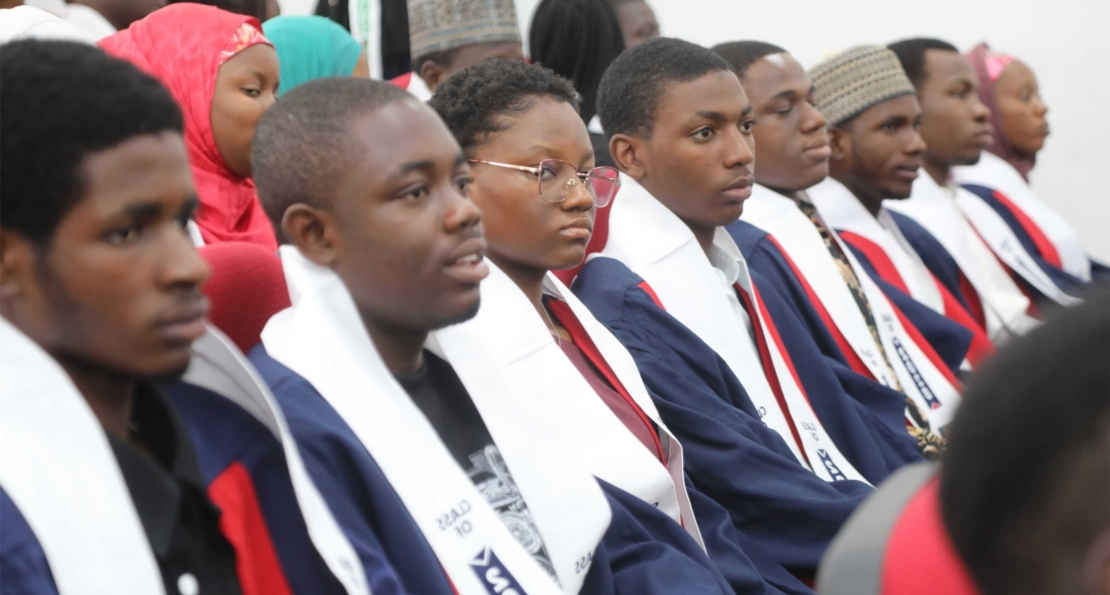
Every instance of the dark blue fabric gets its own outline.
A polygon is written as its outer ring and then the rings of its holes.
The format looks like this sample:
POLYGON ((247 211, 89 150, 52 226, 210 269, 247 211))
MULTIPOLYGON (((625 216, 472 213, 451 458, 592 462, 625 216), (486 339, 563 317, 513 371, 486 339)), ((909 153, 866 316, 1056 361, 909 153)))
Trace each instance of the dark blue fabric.
POLYGON ((768 554, 758 542, 737 530, 728 511, 711 498, 699 492, 690 479, 686 477, 686 487, 694 514, 709 558, 738 594, 757 593, 781 593, 795 595, 812 595, 813 591, 794 576, 768 554), (752 572, 767 586, 761 585, 752 579, 752 572))
POLYGON ((881 278, 869 258, 860 250, 848 243, 849 248, 855 255, 860 264, 884 294, 907 318, 921 333, 927 342, 931 345, 953 374, 960 374, 960 367, 969 349, 973 337, 972 332, 953 320, 935 311, 881 278))
POLYGON ((1094 283, 1105 283, 1110 282, 1110 266, 1092 259, 1090 260, 1092 281, 1094 283))
POLYGON ((342 595, 345 591, 312 544, 295 496, 282 446, 273 434, 250 414, 229 400, 206 389, 180 382, 162 387, 189 432, 203 479, 208 486, 235 462, 242 465, 249 475, 254 487, 258 505, 288 583, 293 592, 300 595, 333 594, 342 595))
POLYGON ((904 395, 854 371, 787 261, 765 231, 739 220, 727 228, 747 260, 753 280, 764 296, 764 301, 781 335, 815 411, 839 448, 868 480, 876 485, 905 464, 920 462, 922 458, 914 440, 906 431, 904 395), (887 475, 875 475, 873 463, 852 444, 863 440, 863 436, 870 436, 886 464, 887 475), (850 411, 855 411, 860 420, 858 424, 851 423, 850 411))
POLYGON ((251 351, 249 358, 273 392, 296 440, 306 467, 337 521, 361 559, 372 591, 376 595, 451 595, 453 591, 434 553, 400 499, 368 452, 347 424, 323 397, 304 379, 269 356, 260 344, 251 351))
MULTIPOLYGON (((447 595, 453 593, 432 550, 376 462, 341 417, 307 381, 269 356, 261 345, 253 349, 249 357, 274 392, 300 448, 306 466, 345 533, 355 547, 367 569, 374 595, 412 594, 447 595)), ((593 557, 593 562, 580 593, 584 595, 651 593, 730 593, 728 585, 690 537, 661 512, 612 486, 602 483, 613 512, 613 521, 593 557)))
MULTIPOLYGON (((785 256, 766 232, 744 221, 739 221, 727 227, 730 234, 737 242, 751 269, 767 278, 781 294, 793 300, 792 309, 798 317, 806 322, 806 328, 810 334, 822 338, 831 337, 825 324, 813 307, 809 298, 785 256)), ((955 373, 966 356, 971 342, 971 333, 953 321, 921 304, 896 288, 882 280, 871 269, 867 271, 888 298, 922 334, 925 339, 955 373)), ((822 354, 844 361, 842 352, 838 348, 832 352, 827 342, 821 341, 822 354)))
POLYGON ((775 562, 799 576, 811 576, 831 539, 856 506, 873 490, 865 484, 853 481, 825 482, 799 464, 781 436, 766 427, 738 379, 716 353, 688 329, 656 305, 639 284, 642 280, 614 258, 596 258, 586 263, 571 288, 599 320, 622 342, 632 355, 665 424, 684 445, 686 470, 696 490, 719 503, 730 515, 735 529, 762 547, 775 562))
POLYGON ((962 290, 960 282, 961 274, 960 269, 955 260, 937 239, 922 226, 911 218, 900 213, 889 211, 900 232, 935 278, 966 308, 970 309, 962 290))
MULTIPOLYGON (((1038 266, 1058 288, 1067 293, 1074 295, 1081 293, 1088 283, 1047 262, 1042 256, 1035 243, 1012 211, 994 196, 994 190, 980 185, 968 184, 962 187, 984 200, 1005 222, 1015 235, 1027 253, 1031 255, 1038 266)), ((1053 307, 1056 303, 1031 285, 1019 278, 1024 287, 1031 292, 1038 306, 1043 309, 1053 307)))
POLYGON ((59 595, 43 549, 23 516, 6 492, 0 487, 0 595, 59 595))

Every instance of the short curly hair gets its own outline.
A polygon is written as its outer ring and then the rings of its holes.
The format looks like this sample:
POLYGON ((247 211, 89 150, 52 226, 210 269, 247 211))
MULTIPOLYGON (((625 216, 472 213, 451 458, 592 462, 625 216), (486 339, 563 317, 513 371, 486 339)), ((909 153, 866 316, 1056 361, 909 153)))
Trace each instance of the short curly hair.
POLYGON ((467 154, 482 145, 489 134, 506 130, 496 120, 499 115, 525 112, 533 107, 537 97, 547 97, 570 105, 578 111, 580 99, 571 82, 559 76, 546 67, 498 58, 494 58, 456 72, 438 86, 428 105, 437 112, 467 154))
POLYGON ((650 138, 653 128, 656 108, 669 83, 693 81, 709 73, 733 70, 728 62, 711 50, 686 41, 670 38, 657 38, 627 50, 615 59, 602 78, 598 92, 598 113, 607 139, 616 134, 625 134, 650 138))
POLYGON ((157 80, 125 61, 109 56, 97 48, 81 43, 30 39, 4 44, 0 57, 0 154, 0 193, 3 197, 0 226, 44 247, 48 246, 59 223, 87 190, 83 165, 88 157, 136 137, 163 133, 182 134, 184 129, 182 113, 167 90, 157 80))

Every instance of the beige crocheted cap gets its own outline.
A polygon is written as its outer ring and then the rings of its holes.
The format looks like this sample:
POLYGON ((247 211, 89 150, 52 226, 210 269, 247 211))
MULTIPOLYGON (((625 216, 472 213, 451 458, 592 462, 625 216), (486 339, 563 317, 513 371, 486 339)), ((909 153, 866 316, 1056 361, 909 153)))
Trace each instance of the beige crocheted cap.
POLYGON ((905 73, 896 55, 885 47, 874 45, 854 47, 816 65, 808 73, 816 91, 817 106, 830 125, 839 125, 875 105, 894 97, 915 93, 915 89, 905 73))
POLYGON ((442 51, 479 43, 511 41, 521 42, 521 37, 513 0, 408 0, 407 4, 410 38, 410 50, 412 58, 416 59, 433 52, 442 51))

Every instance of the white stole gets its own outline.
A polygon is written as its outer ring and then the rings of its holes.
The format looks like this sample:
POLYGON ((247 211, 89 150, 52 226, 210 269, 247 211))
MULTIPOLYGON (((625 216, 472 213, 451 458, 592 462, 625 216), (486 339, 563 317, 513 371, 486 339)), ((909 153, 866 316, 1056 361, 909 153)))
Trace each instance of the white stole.
MULTIPOLYGON (((632 178, 622 174, 621 200, 614 203, 610 216, 609 238, 602 255, 618 259, 648 283, 668 312, 710 346, 737 376, 760 413, 762 422, 780 434, 800 462, 826 481, 849 479, 865 481, 841 453, 826 432, 782 356, 761 311, 757 313, 787 407, 800 437, 805 453, 800 452, 789 424, 766 377, 756 345, 745 323, 733 310, 706 255, 687 226, 632 178)), ((713 243, 744 262, 735 244, 723 228, 718 228, 713 243)), ((746 263, 742 268, 738 283, 756 303, 746 263)))
MULTIPOLYGON (((884 201, 884 207, 912 218, 934 237, 947 251, 979 296, 986 320, 988 337, 999 346, 1014 334, 1022 334, 1036 325, 1036 321, 1026 314, 1030 302, 969 223, 948 194, 923 170, 922 175, 913 183, 913 192, 910 200, 884 201)), ((957 193, 968 192, 960 188, 957 193)))
MULTIPOLYGON (((313 279, 314 285, 298 287, 299 302, 272 318, 261 335, 270 355, 311 383, 348 424, 378 464, 425 536, 460 595, 488 595, 488 589, 505 589, 504 576, 511 575, 525 594, 558 593, 560 589, 519 544, 472 484, 425 417, 387 369, 365 329, 352 298, 336 274, 325 274, 293 250, 282 250, 284 270, 299 268, 315 269, 311 275, 290 275, 290 279, 313 279)), ((542 536, 564 593, 577 593, 587 573, 594 550, 607 529, 611 513, 598 485, 562 447, 566 435, 521 398, 524 392, 509 381, 506 372, 480 341, 454 327, 432 333, 428 347, 449 362, 463 383, 503 456, 542 536)))
POLYGON ((578 459, 590 473, 651 504, 681 524, 700 545, 702 541, 684 483, 682 447, 663 423, 629 353, 619 342, 558 279, 549 273, 544 286, 548 292, 566 302, 635 403, 656 424, 667 461, 666 467, 632 434, 600 398, 555 342, 544 321, 520 289, 494 263, 489 263, 491 274, 481 285, 481 308, 476 318, 459 326, 459 331, 472 333, 488 345, 519 386, 528 390, 520 396, 530 398, 573 437, 571 444, 579 449, 578 459))
POLYGON ((1057 303, 1066 306, 1080 304, 1081 300, 1065 293, 1040 267, 1032 255, 1028 253, 1006 221, 984 199, 960 187, 956 196, 956 205, 997 256, 1012 270, 1039 291, 1057 303))
POLYGON ((953 179, 960 184, 974 184, 1000 191, 1033 220, 1057 250, 1065 271, 1085 281, 1091 281, 1090 261, 1078 233, 1064 218, 1038 197, 1019 172, 1003 159, 989 152, 984 152, 978 164, 953 168, 953 179))
POLYGON ((939 313, 944 314, 944 304, 941 292, 930 271, 905 238, 885 208, 881 208, 877 217, 873 216, 848 188, 829 176, 818 185, 807 190, 807 194, 817 207, 826 223, 833 229, 853 232, 879 246, 895 268, 913 298, 939 313))
POLYGON ((194 343, 192 361, 182 381, 213 391, 240 406, 270 430, 281 443, 300 512, 305 521, 311 541, 333 574, 343 585, 349 595, 370 594, 368 583, 360 560, 307 472, 294 438, 279 406, 269 389, 252 366, 230 340, 214 327, 209 326, 208 333, 194 343))
POLYGON ((45 553, 55 584, 61 595, 91 594, 160 595, 164 593, 163 579, 105 431, 64 370, 51 357, 5 319, 0 316, 0 483, 26 520, 45 553))
POLYGON ((903 391, 928 418, 932 428, 942 428, 949 423, 959 402, 959 391, 931 361, 904 328, 895 310, 882 291, 862 268, 848 247, 830 230, 853 269, 872 311, 881 344, 877 345, 851 291, 840 272, 838 263, 833 259, 819 231, 793 200, 757 184, 755 190, 745 205, 743 218, 772 235, 797 267, 816 294, 835 325, 876 379, 889 386, 895 386, 889 377, 890 373, 878 349, 882 349, 903 391))

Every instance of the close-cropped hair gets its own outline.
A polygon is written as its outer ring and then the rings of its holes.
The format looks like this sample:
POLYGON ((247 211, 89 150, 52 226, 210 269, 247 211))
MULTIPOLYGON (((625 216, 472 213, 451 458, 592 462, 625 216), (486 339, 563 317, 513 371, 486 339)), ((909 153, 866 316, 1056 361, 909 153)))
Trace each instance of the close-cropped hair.
POLYGON ((579 100, 578 95, 571 83, 546 67, 497 58, 458 71, 438 86, 428 105, 439 114, 464 151, 468 153, 483 144, 488 135, 505 129, 498 116, 524 112, 532 108, 537 98, 545 97, 573 106, 577 111, 579 100))
POLYGON ((719 44, 710 49, 716 53, 728 62, 738 77, 742 78, 749 67, 756 61, 769 55, 787 53, 786 50, 776 45, 760 41, 736 41, 719 44))
POLYGON ((319 207, 327 206, 345 172, 359 164, 361 148, 359 141, 352 136, 351 123, 355 118, 371 114, 399 101, 418 101, 404 90, 387 82, 350 77, 317 79, 290 90, 263 115, 256 128, 252 144, 252 174, 260 200, 278 236, 282 239, 281 222, 288 207, 299 202, 319 207))
POLYGON ((610 66, 602 78, 598 95, 598 111, 603 129, 608 139, 617 133, 651 138, 656 108, 668 85, 673 83, 693 81, 709 73, 732 70, 727 62, 711 50, 686 41, 670 38, 657 38, 625 51, 610 66))
POLYGON ((1110 530, 1110 290, 1104 288, 1081 305, 1054 313, 1045 324, 1003 348, 996 357, 975 373, 949 433, 950 438, 941 473, 940 503, 944 521, 955 547, 984 594, 1079 592, 1058 582, 1078 576, 1083 554, 1100 532, 1110 530))
POLYGON ((134 137, 164 133, 183 134, 182 112, 162 84, 128 62, 109 56, 94 46, 64 41, 24 40, 4 44, 0 53, 0 163, 1 227, 38 243, 48 243, 61 219, 80 199, 87 188, 82 163, 92 154, 115 147, 134 137))
POLYGON ((908 77, 915 87, 919 86, 928 76, 925 65, 927 51, 931 49, 959 53, 958 49, 952 44, 938 39, 928 38, 913 38, 891 43, 887 47, 896 54, 908 77))

